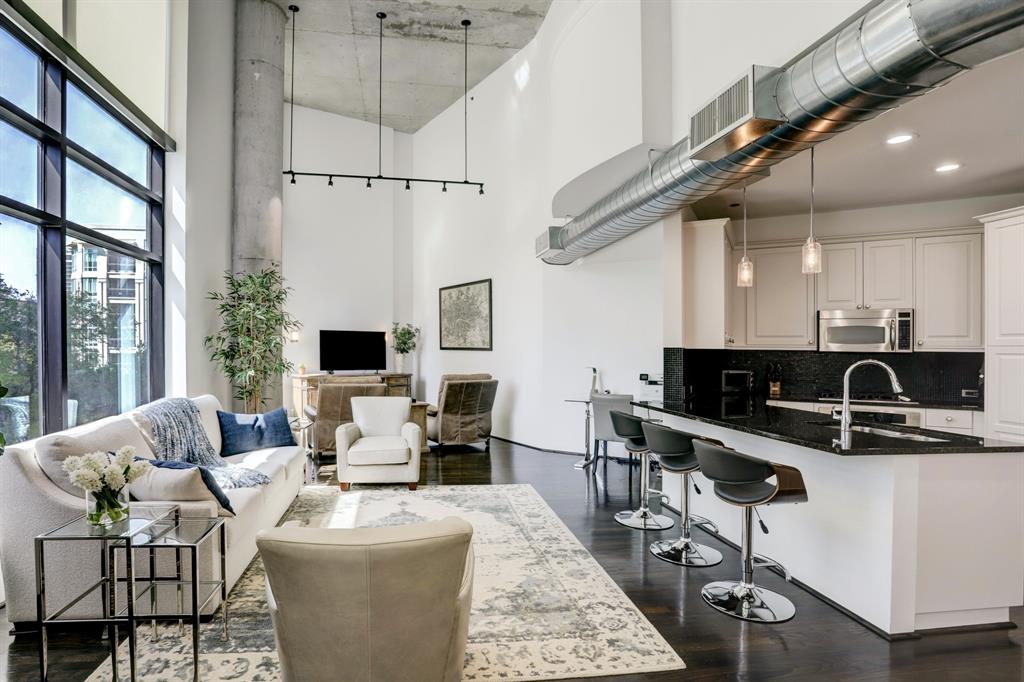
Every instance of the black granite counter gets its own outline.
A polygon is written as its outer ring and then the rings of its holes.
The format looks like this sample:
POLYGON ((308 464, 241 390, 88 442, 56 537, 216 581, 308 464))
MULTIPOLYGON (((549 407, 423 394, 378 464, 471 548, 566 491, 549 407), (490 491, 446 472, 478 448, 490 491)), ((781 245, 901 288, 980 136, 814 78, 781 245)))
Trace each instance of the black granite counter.
MULTIPOLYGON (((984 410, 983 406, 935 401, 917 401, 905 402, 858 400, 851 400, 851 405, 860 406, 875 406, 882 407, 956 410, 980 412, 984 410)), ((801 397, 784 396, 771 399, 780 401, 789 402, 832 404, 841 404, 841 399, 834 399, 830 400, 821 398, 801 397)))
POLYGON ((838 421, 830 420, 828 415, 767 405, 764 398, 753 397, 749 399, 717 395, 682 403, 635 401, 634 406, 706 423, 804 447, 844 456, 922 454, 981 453, 1024 453, 1024 445, 1009 442, 923 429, 882 424, 861 424, 885 429, 929 436, 940 440, 936 442, 919 442, 896 437, 859 432, 852 433, 852 448, 844 450, 833 444, 832 440, 839 437, 838 421))

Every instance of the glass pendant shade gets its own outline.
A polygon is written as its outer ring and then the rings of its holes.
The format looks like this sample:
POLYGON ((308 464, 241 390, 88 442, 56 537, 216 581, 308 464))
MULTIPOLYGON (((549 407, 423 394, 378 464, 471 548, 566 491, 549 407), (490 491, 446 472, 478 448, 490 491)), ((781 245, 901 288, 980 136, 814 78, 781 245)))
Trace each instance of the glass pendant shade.
POLYGON ((752 262, 745 254, 738 265, 737 274, 737 286, 749 288, 753 286, 754 276, 754 267, 752 262))
POLYGON ((816 274, 821 272, 822 268, 821 258, 822 254, 821 249, 821 244, 812 237, 808 237, 802 248, 802 274, 816 274))

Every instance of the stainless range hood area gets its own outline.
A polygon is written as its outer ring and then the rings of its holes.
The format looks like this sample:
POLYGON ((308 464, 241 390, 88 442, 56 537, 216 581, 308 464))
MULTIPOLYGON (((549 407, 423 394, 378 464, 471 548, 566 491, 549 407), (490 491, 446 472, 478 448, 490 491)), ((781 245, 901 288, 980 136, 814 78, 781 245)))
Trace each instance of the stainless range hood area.
POLYGON ((745 145, 711 161, 692 157, 688 138, 679 142, 653 163, 560 228, 552 228, 537 239, 539 257, 548 264, 565 265, 613 243, 697 201, 758 173, 811 147, 935 89, 966 70, 1024 47, 1024 0, 975 0, 968 2, 934 0, 883 0, 867 8, 786 66, 777 77, 764 78, 754 83, 754 99, 763 102, 766 94, 774 99, 781 124, 753 139, 737 136, 745 145))

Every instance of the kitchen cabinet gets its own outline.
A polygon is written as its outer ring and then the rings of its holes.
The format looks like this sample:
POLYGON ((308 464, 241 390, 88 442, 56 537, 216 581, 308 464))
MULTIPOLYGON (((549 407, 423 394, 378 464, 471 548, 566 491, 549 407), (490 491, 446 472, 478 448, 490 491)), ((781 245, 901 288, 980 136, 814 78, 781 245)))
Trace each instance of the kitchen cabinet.
POLYGON ((916 350, 979 350, 982 346, 982 236, 978 234, 917 238, 915 242, 915 320, 916 350))
POLYGON ((746 345, 756 347, 803 349, 816 348, 815 281, 813 276, 804 275, 801 271, 801 246, 749 249, 748 254, 754 265, 754 286, 746 290, 746 345))
POLYGON ((913 238, 859 242, 824 244, 822 272, 817 275, 817 307, 822 310, 853 309, 885 309, 913 307, 913 263, 914 259, 913 238))
POLYGON ((924 428, 935 430, 966 435, 973 435, 973 412, 969 410, 959 410, 927 408, 925 412, 924 428))
POLYGON ((986 323, 985 346, 985 436, 1016 442, 1024 442, 1024 271, 1021 267, 1021 260, 1024 256, 1024 206, 978 217, 985 226, 984 261, 986 286, 985 317, 986 323))
POLYGON ((736 334, 732 326, 734 318, 733 308, 736 271, 733 262, 733 253, 728 237, 729 219, 684 222, 682 237, 683 261, 683 341, 686 348, 731 348, 736 342, 736 334))
POLYGON ((906 239, 867 241, 863 243, 863 304, 870 309, 914 308, 914 239, 906 239))

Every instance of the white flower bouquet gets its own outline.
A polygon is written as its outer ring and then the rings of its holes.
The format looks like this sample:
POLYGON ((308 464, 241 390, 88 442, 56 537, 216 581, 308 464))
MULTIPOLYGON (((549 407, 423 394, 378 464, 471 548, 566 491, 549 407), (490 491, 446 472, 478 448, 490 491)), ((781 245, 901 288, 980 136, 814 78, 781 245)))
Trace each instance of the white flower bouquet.
POLYGON ((129 513, 128 496, 128 484, 140 477, 152 465, 143 460, 135 461, 135 448, 126 445, 113 454, 99 451, 79 456, 68 457, 63 464, 72 484, 84 490, 86 499, 86 513, 89 523, 102 526, 109 525, 126 519, 129 513))

